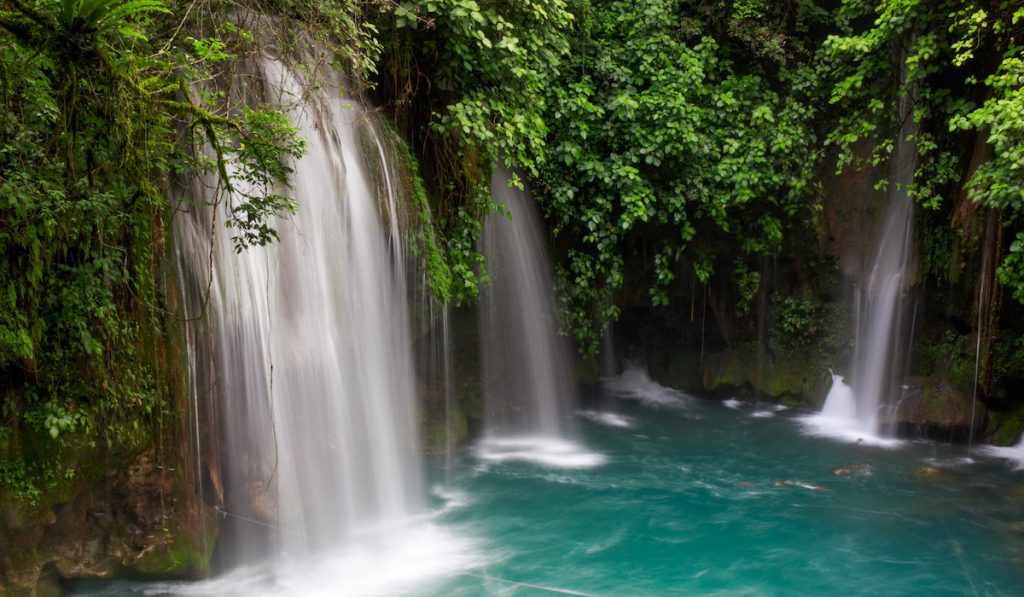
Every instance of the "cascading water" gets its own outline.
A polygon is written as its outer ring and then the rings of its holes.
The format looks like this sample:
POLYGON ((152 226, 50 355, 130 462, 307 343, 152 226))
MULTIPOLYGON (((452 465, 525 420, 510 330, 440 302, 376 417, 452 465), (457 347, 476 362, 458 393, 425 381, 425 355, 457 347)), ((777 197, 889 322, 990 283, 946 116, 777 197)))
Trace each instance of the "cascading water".
POLYGON ((481 296, 481 346, 483 361, 486 438, 481 442, 479 454, 486 459, 524 459, 550 465, 591 466, 601 462, 599 455, 580 452, 571 441, 575 433, 570 417, 574 391, 567 348, 557 335, 557 314, 552 285, 552 270, 546 254, 540 219, 533 199, 526 191, 510 187, 511 176, 507 169, 498 165, 492 173, 491 190, 498 203, 505 205, 511 217, 501 213, 491 213, 483 224, 482 243, 490 281, 481 296))
POLYGON ((1006 447, 994 446, 982 446, 981 452, 988 455, 1009 460, 1014 463, 1016 470, 1024 470, 1024 435, 1023 433, 1015 445, 1006 447))
MULTIPOLYGON (((877 437, 881 430, 880 409, 899 384, 898 376, 903 373, 904 346, 903 297, 910 280, 908 275, 911 265, 913 230, 913 203, 909 193, 916 166, 916 148, 913 140, 918 128, 913 116, 913 91, 901 96, 898 107, 901 126, 894 142, 885 218, 874 259, 868 273, 866 286, 858 291, 856 306, 857 335, 851 387, 856 396, 856 409, 833 403, 834 399, 847 399, 847 392, 830 392, 822 414, 838 415, 842 411, 843 419, 829 420, 847 433, 877 437)), ((906 63, 904 58, 901 81, 906 79, 906 63)))
POLYGON ((180 261, 195 287, 210 288, 206 317, 194 325, 207 325, 212 341, 212 390, 220 403, 227 488, 224 511, 236 525, 236 535, 227 547, 237 565, 258 562, 277 551, 277 562, 302 562, 308 569, 275 586, 248 573, 244 588, 222 578, 210 587, 211 592, 332 593, 331 583, 343 582, 346 593, 376 592, 381 582, 419 581, 458 566, 465 543, 416 521, 424 505, 404 264, 398 226, 399 197, 393 167, 370 113, 341 96, 336 80, 310 94, 308 81, 276 60, 264 59, 257 63, 269 102, 282 107, 307 141, 307 153, 295 166, 293 181, 298 213, 274 223, 281 241, 265 247, 253 247, 236 254, 225 221, 227 199, 198 186, 196 194, 221 207, 195 206, 176 225, 180 261), (327 577, 309 573, 308 565, 333 557, 327 577), (401 573, 379 570, 371 577, 368 571, 389 562, 402 569, 401 573))
POLYGON ((845 383, 843 376, 832 373, 832 384, 820 416, 840 422, 856 419, 857 413, 856 399, 850 386, 845 383))

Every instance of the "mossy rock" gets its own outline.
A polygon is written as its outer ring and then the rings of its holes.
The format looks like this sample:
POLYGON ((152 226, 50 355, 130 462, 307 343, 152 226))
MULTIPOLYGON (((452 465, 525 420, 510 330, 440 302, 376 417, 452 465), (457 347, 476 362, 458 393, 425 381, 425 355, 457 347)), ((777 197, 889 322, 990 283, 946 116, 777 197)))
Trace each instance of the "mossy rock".
POLYGON ((700 366, 700 357, 698 352, 690 351, 679 351, 670 355, 664 365, 652 364, 650 373, 653 378, 663 385, 689 392, 698 392, 704 389, 700 366))
POLYGON ((206 577, 210 571, 210 564, 217 537, 217 522, 215 518, 206 521, 206 526, 199 528, 180 527, 174 532, 168 531, 164 541, 156 544, 148 551, 142 554, 128 569, 132 575, 157 578, 177 578, 196 579, 206 577))
POLYGON ((756 352, 749 345, 739 345, 711 355, 705 360, 703 385, 705 390, 718 391, 735 391, 745 388, 752 389, 756 387, 758 374, 756 356, 756 352))
POLYGON ((999 446, 1006 446, 1015 445, 1021 438, 1024 433, 1024 406, 1021 406, 1015 410, 1009 412, 997 411, 990 411, 989 428, 991 432, 990 440, 992 444, 999 446))
POLYGON ((468 378, 464 376, 460 377, 457 372, 455 391, 455 396, 458 408, 466 417, 476 419, 482 419, 484 415, 484 409, 483 393, 479 378, 474 376, 468 378))
POLYGON ((827 392, 827 371, 824 365, 808 355, 797 353, 764 353, 759 376, 759 357, 754 344, 741 344, 712 355, 705 361, 704 374, 704 388, 709 391, 739 393, 743 397, 759 390, 768 396, 792 405, 809 402, 816 403, 824 399, 827 392))
POLYGON ((468 437, 468 424, 466 415, 456 405, 450 415, 450 429, 447 420, 435 417, 424 422, 424 439, 425 449, 428 454, 444 454, 458 445, 468 437))
POLYGON ((975 404, 970 393, 951 381, 935 377, 912 377, 905 381, 903 392, 896 411, 892 414, 890 424, 895 425, 897 433, 904 436, 921 437, 944 441, 966 442, 973 433, 976 438, 986 428, 988 417, 987 409, 980 401, 975 404))
POLYGON ((129 577, 174 578, 199 578, 207 575, 218 530, 218 520, 214 509, 204 504, 191 490, 191 482, 179 469, 167 466, 152 450, 127 456, 98 479, 81 479, 67 501, 45 512, 0 503, 0 587, 0 594, 28 594, 48 588, 55 579, 129 577))
POLYGON ((596 385, 600 376, 600 367, 595 357, 580 357, 577 353, 574 360, 574 376, 576 383, 584 385, 596 385))

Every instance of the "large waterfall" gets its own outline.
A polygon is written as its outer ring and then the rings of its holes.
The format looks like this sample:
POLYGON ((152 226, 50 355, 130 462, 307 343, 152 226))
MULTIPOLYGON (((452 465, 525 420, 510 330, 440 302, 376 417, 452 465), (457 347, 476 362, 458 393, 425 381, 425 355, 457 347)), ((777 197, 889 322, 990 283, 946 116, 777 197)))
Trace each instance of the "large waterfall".
POLYGON ((387 144, 371 114, 354 101, 343 99, 336 80, 315 91, 302 76, 276 60, 264 59, 254 69, 262 75, 265 100, 284 109, 307 141, 307 154, 296 164, 293 180, 298 213, 274 222, 281 241, 265 247, 253 247, 236 254, 225 222, 227 197, 196 182, 196 194, 220 206, 195 205, 176 225, 179 255, 194 298, 208 287, 209 299, 193 300, 190 316, 206 327, 191 336, 207 335, 209 370, 202 374, 217 399, 225 474, 224 514, 235 536, 225 538, 229 564, 301 562, 308 567, 277 584, 243 587, 215 584, 210 592, 332 593, 331 583, 342 582, 347 594, 384 590, 376 584, 362 587, 359 578, 372 583, 397 582, 412 575, 418 581, 461 565, 457 552, 466 545, 421 521, 425 495, 414 390, 412 351, 399 212, 403 205, 387 144), (323 578, 307 569, 328 556, 333 558, 323 578), (401 567, 401 573, 385 573, 376 566, 401 567))
POLYGON ((592 466, 602 461, 598 455, 582 452, 569 441, 575 435, 570 415, 574 392, 567 347, 558 335, 557 313, 552 286, 552 269, 547 257, 542 225, 533 198, 526 191, 510 186, 511 174, 504 167, 496 166, 492 173, 491 190, 494 197, 509 213, 490 213, 484 224, 482 243, 490 280, 481 297, 481 346, 483 362, 486 435, 480 453, 488 459, 522 459, 558 466, 592 466))

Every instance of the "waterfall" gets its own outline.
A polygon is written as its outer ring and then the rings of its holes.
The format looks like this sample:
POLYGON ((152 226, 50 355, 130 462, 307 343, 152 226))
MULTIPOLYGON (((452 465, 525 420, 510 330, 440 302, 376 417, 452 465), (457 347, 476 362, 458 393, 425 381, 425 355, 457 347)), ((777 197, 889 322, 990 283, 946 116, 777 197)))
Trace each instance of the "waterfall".
MULTIPOLYGON (((308 80, 276 59, 261 59, 253 68, 263 79, 263 100, 284 110, 307 142, 307 153, 295 166, 293 182, 298 213, 274 222, 280 241, 236 253, 225 220, 227 198, 197 180, 194 194, 207 200, 191 205, 175 224, 179 258, 187 286, 210 289, 207 302, 192 305, 187 316, 209 336, 211 371, 195 375, 209 380, 219 406, 221 440, 227 478, 224 511, 234 536, 225 537, 228 565, 297 560, 309 564, 325 554, 359 553, 349 568, 335 561, 326 580, 303 572, 285 586, 259 585, 255 590, 277 593, 331 592, 330 582, 344 582, 347 593, 361 593, 359 578, 373 583, 394 581, 418 570, 428 577, 458 565, 451 541, 440 547, 436 528, 427 539, 411 527, 425 506, 414 384, 412 347, 399 213, 404 206, 392 160, 371 113, 357 103, 343 98, 336 79, 312 91, 308 80), (377 570, 370 579, 367 555, 379 566, 395 557, 423 560, 398 575, 377 570)), ((217 584, 209 591, 246 593, 255 587, 227 589, 217 584)))
POLYGON ((828 394, 821 415, 825 417, 839 421, 847 421, 856 419, 857 413, 856 399, 850 387, 844 381, 843 376, 832 373, 832 385, 828 394))
POLYGON ((492 173, 491 190, 495 199, 509 213, 491 213, 483 224, 482 245, 490 281, 481 296, 481 346, 483 366, 485 405, 485 437, 480 454, 487 459, 522 459, 558 466, 591 466, 600 462, 598 455, 580 453, 571 440, 576 434, 570 416, 574 393, 568 350, 558 333, 557 313, 553 290, 553 273, 546 252, 541 222, 534 200, 526 191, 510 187, 511 175, 505 167, 497 166, 492 173))
POLYGON ((899 102, 900 129, 894 144, 884 224, 866 286, 863 290, 865 300, 861 302, 862 312, 858 318, 862 325, 857 331, 858 361, 854 363, 851 385, 858 398, 856 426, 866 433, 877 434, 880 430, 879 410, 898 384, 904 358, 904 291, 910 283, 908 276, 912 251, 913 227, 913 201, 909 194, 916 165, 916 149, 913 140, 918 128, 914 121, 912 96, 903 95, 899 102))
MULTIPOLYGON (((886 199, 886 211, 865 285, 858 290, 855 300, 856 341, 850 386, 846 387, 840 376, 833 375, 833 391, 829 392, 820 417, 811 419, 830 431, 860 440, 867 438, 879 439, 882 424, 880 412, 889 396, 894 394, 904 370, 907 324, 904 320, 904 294, 910 283, 913 231, 913 202, 909 192, 916 166, 916 149, 914 141, 918 128, 913 116, 913 90, 901 94, 898 104, 899 130, 894 141, 886 199), (856 396, 852 409, 850 396, 856 396)), ((906 80, 906 55, 901 58, 901 84, 906 80)))
POLYGON ((483 292, 481 337, 482 341, 487 432, 498 434, 531 434, 563 438, 569 434, 567 415, 573 391, 567 351, 557 334, 556 309, 552 287, 552 270, 546 254, 540 219, 533 198, 525 191, 509 187, 510 175, 504 168, 496 167, 492 173, 491 190, 498 203, 506 206, 509 214, 491 213, 484 223, 482 241, 490 282, 483 292))

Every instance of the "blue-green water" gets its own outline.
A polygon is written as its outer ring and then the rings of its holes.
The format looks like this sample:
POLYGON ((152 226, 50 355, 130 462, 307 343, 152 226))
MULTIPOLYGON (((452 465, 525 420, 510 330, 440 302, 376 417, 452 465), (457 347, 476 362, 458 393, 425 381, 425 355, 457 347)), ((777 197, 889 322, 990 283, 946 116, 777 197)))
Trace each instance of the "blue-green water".
MULTIPOLYGON (((714 401, 696 401, 689 409, 653 408, 623 401, 616 406, 632 423, 632 428, 617 428, 582 419, 582 443, 608 458, 604 465, 589 469, 560 470, 519 462, 483 464, 469 454, 456 462, 449 487, 467 502, 444 515, 443 522, 482 539, 494 561, 476 573, 513 581, 598 595, 720 594, 725 595, 791 594, 892 595, 1024 594, 1024 535, 1012 526, 1024 520, 1024 475, 997 461, 959 462, 965 449, 913 442, 893 451, 807 436, 789 411, 770 418, 752 418, 748 409, 731 410, 714 401), (847 475, 833 475, 833 468, 865 464, 847 475)), ((529 595, 546 593, 497 580, 463 577, 435 588, 437 594, 483 594, 529 595)))
POLYGON ((797 413, 786 411, 767 418, 754 417, 748 405, 735 410, 715 401, 689 399, 686 409, 606 399, 587 408, 613 410, 628 427, 612 426, 591 417, 579 417, 579 454, 549 448, 540 463, 491 460, 470 447, 448 465, 432 463, 434 513, 404 529, 395 529, 387 542, 319 561, 243 570, 205 583, 79 585, 79 590, 95 594, 312 595, 650 595, 1024 595, 1024 474, 1003 461, 977 456, 974 463, 963 462, 964 449, 920 441, 892 449, 847 443, 806 435, 797 413), (558 468, 556 462, 590 468, 558 468))

